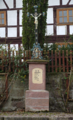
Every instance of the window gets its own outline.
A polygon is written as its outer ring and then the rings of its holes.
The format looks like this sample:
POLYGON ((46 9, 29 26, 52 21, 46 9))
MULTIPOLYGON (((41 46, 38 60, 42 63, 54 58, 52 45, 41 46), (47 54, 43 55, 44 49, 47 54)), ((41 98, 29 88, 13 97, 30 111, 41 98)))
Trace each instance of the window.
POLYGON ((62 23, 62 25, 65 24, 63 25, 69 24, 73 24, 73 8, 65 8, 63 9, 57 9, 57 24, 61 25, 62 23))
POLYGON ((4 11, 0 11, 0 26, 5 26, 6 24, 6 12, 4 11))

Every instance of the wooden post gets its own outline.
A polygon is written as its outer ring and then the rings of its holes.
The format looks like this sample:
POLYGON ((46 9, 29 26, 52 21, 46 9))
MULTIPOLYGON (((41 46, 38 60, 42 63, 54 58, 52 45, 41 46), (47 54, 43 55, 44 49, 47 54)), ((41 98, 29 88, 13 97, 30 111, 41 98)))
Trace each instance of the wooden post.
MULTIPOLYGON (((48 63, 48 72, 50 72, 50 64, 49 63, 50 61, 48 63)), ((49 60, 50 60, 49 54, 49 51, 47 51, 47 55, 49 60)))
POLYGON ((72 66, 72 51, 70 49, 70 70, 72 66))
POLYGON ((57 51, 55 49, 55 70, 57 73, 57 51))
MULTIPOLYGON (((24 51, 24 63, 25 61, 25 49, 24 51)), ((25 69, 25 64, 24 66, 24 71, 25 69)))
POLYGON ((61 54, 59 50, 59 72, 61 72, 61 54))
POLYGON ((6 78, 5 86, 6 96, 6 100, 8 97, 8 74, 5 74, 6 78))
POLYGON ((66 50, 66 59, 67 69, 67 73, 69 71, 68 64, 68 50, 66 50))
POLYGON ((3 63, 4 55, 3 51, 1 52, 2 54, 2 71, 4 71, 4 67, 3 63))
POLYGON ((13 73, 14 71, 14 50, 12 54, 13 54, 13 73))
POLYGON ((64 50, 63 49, 62 54, 63 58, 62 56, 63 63, 63 72, 65 72, 65 59, 64 54, 64 50))
POLYGON ((52 73, 54 71, 53 68, 53 49, 51 52, 52 64, 52 73))

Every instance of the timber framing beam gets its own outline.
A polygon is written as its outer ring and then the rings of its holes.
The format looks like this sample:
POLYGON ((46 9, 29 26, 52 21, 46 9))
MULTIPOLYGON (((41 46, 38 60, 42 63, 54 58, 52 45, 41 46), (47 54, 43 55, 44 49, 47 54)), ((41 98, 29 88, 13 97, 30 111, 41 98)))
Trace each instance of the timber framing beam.
MULTIPOLYGON (((48 8, 55 8, 56 9, 61 7, 62 8, 68 8, 73 7, 73 5, 60 5, 56 6, 48 6, 48 8)), ((0 11, 4 11, 11 10, 22 10, 22 8, 9 8, 11 9, 7 8, 9 9, 0 9, 0 11)))
POLYGON ((67 8, 68 6, 68 8, 73 7, 73 5, 61 5, 63 6, 59 5, 57 6, 48 6, 48 8, 61 8, 59 7, 63 8, 67 8))
POLYGON ((16 7, 16 0, 12 1, 15 2, 13 4, 15 9, 16 7))
POLYGON ((70 0, 69 0, 67 4, 68 6, 71 1, 72 0, 70 0))
POLYGON ((0 11, 4 11, 11 10, 22 10, 22 8, 11 8, 9 9, 0 9, 0 11))
POLYGON ((0 44, 21 44, 22 42, 22 37, 11 37, 7 38, 8 37, 4 38, 0 38, 0 44))
MULTIPOLYGON (((7 8, 8 10, 9 8, 5 0, 2 1, 5 3, 5 4, 7 8)), ((1 10, 2 10, 2 9, 1 8, 1 10)))
POLYGON ((72 42, 72 40, 71 40, 69 35, 59 35, 55 36, 46 36, 45 38, 45 42, 48 43, 55 43, 58 42, 56 43, 63 42, 67 42, 65 41, 70 42, 72 42))
POLYGON ((68 36, 70 32, 69 28, 69 25, 67 25, 67 34, 68 36))
POLYGON ((19 10, 17 10, 17 37, 19 37, 19 10))
POLYGON ((57 31, 56 30, 56 11, 53 7, 53 13, 54 23, 54 27, 53 25, 54 30, 52 31, 54 31, 54 35, 56 35, 57 31))
MULTIPOLYGON (((45 43, 54 43, 59 42, 57 43, 62 42, 68 41, 66 42, 72 42, 72 40, 71 40, 69 35, 59 35, 55 36, 45 36, 45 43)), ((0 44, 22 44, 22 37, 14 37, 16 38, 12 37, 14 38, 11 37, 9 38, 0 38, 0 44)))
POLYGON ((5 36, 6 38, 8 34, 7 25, 7 20, 8 22, 7 15, 7 10, 6 13, 6 28, 5 32, 5 36))
POLYGON ((62 0, 60 0, 60 7, 62 4, 62 0))

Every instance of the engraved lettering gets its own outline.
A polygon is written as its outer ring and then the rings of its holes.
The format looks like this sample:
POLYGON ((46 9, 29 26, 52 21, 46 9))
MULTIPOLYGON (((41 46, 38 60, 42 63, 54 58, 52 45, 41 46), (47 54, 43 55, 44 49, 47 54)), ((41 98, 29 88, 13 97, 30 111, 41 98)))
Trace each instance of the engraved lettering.
POLYGON ((32 70, 32 82, 36 84, 41 84, 43 80, 42 79, 42 69, 38 68, 36 68, 32 70))

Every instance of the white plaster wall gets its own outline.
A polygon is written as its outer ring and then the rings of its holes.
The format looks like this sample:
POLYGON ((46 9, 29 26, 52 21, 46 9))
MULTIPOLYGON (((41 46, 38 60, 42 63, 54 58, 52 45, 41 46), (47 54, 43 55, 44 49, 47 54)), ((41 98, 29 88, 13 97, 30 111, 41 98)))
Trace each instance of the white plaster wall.
POLYGON ((53 15, 53 8, 48 8, 47 13, 47 21, 46 19, 47 24, 53 23, 54 20, 53 15))
POLYGON ((9 8, 13 8, 13 0, 5 0, 9 8))
POLYGON ((13 50, 14 50, 14 44, 10 44, 10 49, 13 50))
POLYGON ((6 5, 4 4, 3 0, 0 0, 0 9, 7 9, 6 5))
POLYGON ((0 26, 0 37, 5 37, 5 28, 3 27, 2 29, 0 26))
POLYGON ((53 25, 47 25, 46 27, 46 31, 45 36, 52 35, 54 34, 53 29, 53 25))
POLYGON ((48 4, 49 6, 60 5, 60 0, 48 0, 48 4))
POLYGON ((67 33, 67 26, 57 26, 57 35, 66 35, 67 33))
POLYGON ((62 4, 65 5, 67 4, 69 0, 62 0, 62 4))
POLYGON ((19 50, 18 49, 18 44, 10 44, 10 49, 11 49, 15 51, 19 50))
POLYGON ((53 43, 46 43, 48 44, 44 43, 44 47, 46 47, 46 45, 48 45, 48 49, 53 43))
MULTIPOLYGON (((65 5, 67 4, 69 0, 62 0, 62 4, 65 5)), ((73 0, 71 0, 69 4, 72 5, 73 4, 73 0)))
POLYGON ((12 11, 7 11, 7 13, 8 25, 17 25, 17 10, 10 10, 12 11))
POLYGON ((8 37, 17 37, 17 28, 16 27, 14 28, 8 28, 8 37))
POLYGON ((22 28, 21 26, 19 32, 20 30, 20 37, 22 37, 22 28))
POLYGON ((22 8, 22 0, 16 0, 16 7, 18 8, 22 8))
POLYGON ((73 0, 70 0, 72 1, 68 4, 72 5, 73 4, 73 0))
POLYGON ((19 13, 19 24, 22 25, 22 10, 20 10, 19 13))
MULTIPOLYGON (((18 51, 18 44, 10 44, 10 49, 13 50, 14 50, 14 56, 16 56, 16 51, 18 51)), ((13 56, 13 52, 11 52, 11 56, 13 56)))
POLYGON ((8 51, 8 44, 0 44, 0 46, 3 46, 1 47, 7 51, 8 51))
POLYGON ((69 26, 70 34, 73 34, 73 25, 71 25, 69 26))

